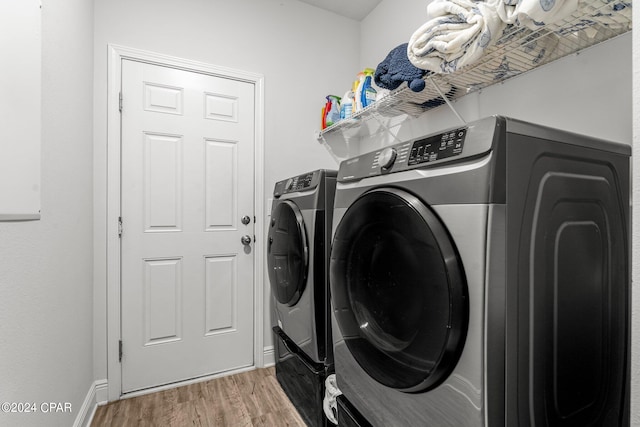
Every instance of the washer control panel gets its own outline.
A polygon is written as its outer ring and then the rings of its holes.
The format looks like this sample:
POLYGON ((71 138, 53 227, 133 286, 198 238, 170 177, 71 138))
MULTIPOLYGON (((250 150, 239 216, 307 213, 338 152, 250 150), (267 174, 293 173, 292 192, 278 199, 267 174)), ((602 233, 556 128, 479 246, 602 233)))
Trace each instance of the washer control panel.
POLYGON ((274 191, 274 197, 278 197, 284 194, 302 191, 306 191, 315 188, 318 184, 319 179, 318 175, 319 175, 318 171, 314 171, 309 173, 290 178, 276 183, 274 191))
POLYGON ((459 155, 463 152, 465 137, 467 132, 467 128, 461 128, 450 132, 417 140, 413 143, 409 157, 408 164, 409 166, 427 162, 431 162, 450 157, 459 155))
POLYGON ((492 148, 498 125, 496 117, 491 117, 473 123, 463 127, 454 128, 440 133, 419 137, 349 159, 342 162, 338 174, 338 181, 342 182, 416 169, 429 168, 461 161, 488 153, 492 148))

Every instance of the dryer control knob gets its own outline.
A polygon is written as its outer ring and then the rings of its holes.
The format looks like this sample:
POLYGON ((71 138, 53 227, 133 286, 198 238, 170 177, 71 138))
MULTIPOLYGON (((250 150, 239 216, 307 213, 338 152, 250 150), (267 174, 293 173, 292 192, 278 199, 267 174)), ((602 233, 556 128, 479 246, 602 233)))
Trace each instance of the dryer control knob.
POLYGON ((378 163, 383 169, 387 169, 391 167, 394 163, 396 159, 397 155, 396 149, 388 147, 381 151, 379 156, 378 163))

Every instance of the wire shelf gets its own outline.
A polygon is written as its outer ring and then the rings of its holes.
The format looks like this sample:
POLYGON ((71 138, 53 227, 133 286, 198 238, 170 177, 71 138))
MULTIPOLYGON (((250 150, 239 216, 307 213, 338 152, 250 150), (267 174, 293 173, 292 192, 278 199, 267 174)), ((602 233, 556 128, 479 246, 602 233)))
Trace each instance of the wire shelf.
POLYGON ((581 3, 580 9, 563 21, 534 30, 522 27, 512 26, 507 27, 503 34, 487 51, 481 60, 450 74, 431 74, 425 77, 426 85, 424 90, 417 93, 410 90, 405 84, 356 114, 348 121, 341 121, 319 132, 318 139, 323 139, 327 135, 342 131, 344 136, 356 135, 355 130, 372 118, 382 121, 399 116, 417 117, 429 110, 445 103, 527 72, 561 58, 575 53, 630 31, 632 27, 631 6, 625 7, 623 3, 604 0, 586 0, 581 3))

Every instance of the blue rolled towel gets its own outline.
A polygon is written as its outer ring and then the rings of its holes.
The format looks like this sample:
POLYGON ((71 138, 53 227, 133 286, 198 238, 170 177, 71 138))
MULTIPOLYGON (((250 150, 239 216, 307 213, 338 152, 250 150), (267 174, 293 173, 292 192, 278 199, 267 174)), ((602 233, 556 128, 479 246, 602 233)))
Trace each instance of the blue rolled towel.
POLYGON ((404 43, 391 50, 387 56, 377 67, 374 76, 374 81, 378 87, 393 90, 399 87, 402 83, 406 81, 412 91, 419 92, 423 90, 425 86, 425 82, 422 78, 427 72, 416 67, 409 61, 407 54, 407 48, 408 44, 404 43))

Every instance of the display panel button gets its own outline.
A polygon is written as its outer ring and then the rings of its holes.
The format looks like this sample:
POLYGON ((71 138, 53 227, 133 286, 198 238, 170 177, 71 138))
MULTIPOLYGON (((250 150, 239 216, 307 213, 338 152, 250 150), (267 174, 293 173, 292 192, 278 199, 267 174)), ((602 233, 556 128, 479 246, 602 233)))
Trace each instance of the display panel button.
POLYGON ((427 162, 431 162, 450 157, 459 155, 463 152, 465 136, 466 138, 467 128, 462 128, 457 130, 418 140, 413 143, 408 163, 409 166, 427 162))

